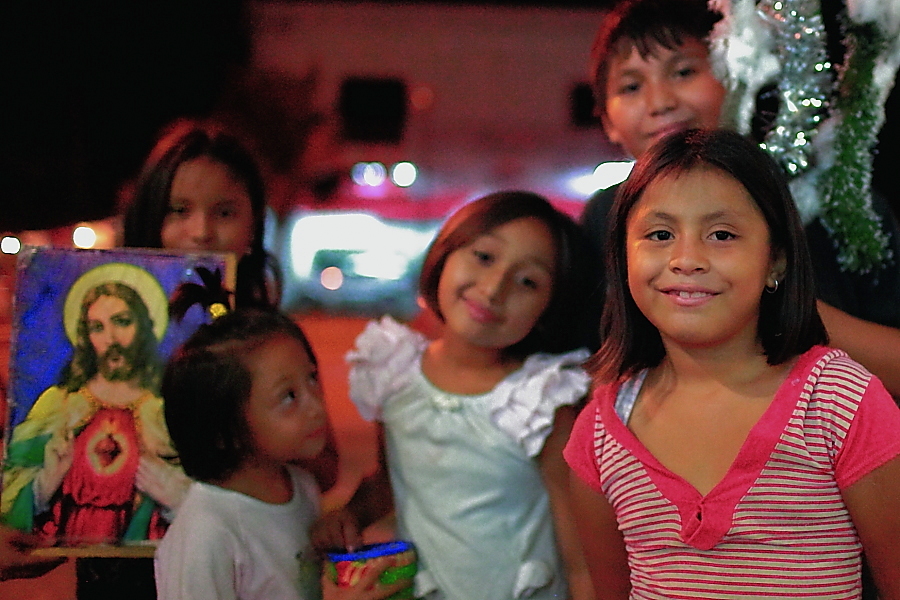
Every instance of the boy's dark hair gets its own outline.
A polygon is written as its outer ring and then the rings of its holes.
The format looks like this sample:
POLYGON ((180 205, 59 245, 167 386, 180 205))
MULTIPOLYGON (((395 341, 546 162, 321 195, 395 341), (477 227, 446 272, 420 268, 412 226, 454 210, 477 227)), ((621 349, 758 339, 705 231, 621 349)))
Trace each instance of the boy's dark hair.
POLYGON ((186 162, 202 157, 206 157, 226 167, 232 176, 244 185, 249 195, 254 223, 250 253, 240 258, 237 273, 235 299, 238 306, 275 306, 278 298, 271 298, 265 275, 272 274, 279 284, 280 274, 272 256, 263 247, 266 204, 265 186, 258 162, 239 137, 218 124, 187 120, 180 120, 173 124, 159 140, 146 161, 124 216, 123 231, 123 246, 129 247, 162 248, 161 232, 164 220, 169 211, 172 182, 179 167, 186 162))
POLYGON ((614 55, 628 55, 634 47, 642 57, 651 56, 659 46, 669 49, 674 49, 683 44, 688 37, 707 42, 714 25, 721 19, 721 15, 709 8, 707 0, 622 0, 605 14, 596 34, 591 53, 589 73, 594 96, 596 116, 603 117, 606 113, 606 83, 610 58, 614 55))
POLYGON ((317 366, 315 354, 301 328, 287 316, 275 310, 243 308, 227 314, 200 328, 172 355, 165 368, 161 387, 166 423, 172 440, 178 452, 185 472, 194 479, 214 483, 222 480, 235 471, 249 452, 250 442, 243 411, 251 393, 252 379, 245 363, 246 355, 277 335, 287 336, 298 340, 306 350, 312 363, 317 366))
POLYGON ((601 325, 602 346, 589 362, 589 369, 598 381, 611 381, 633 375, 642 369, 657 366, 666 354, 659 332, 640 311, 630 294, 627 283, 626 225, 629 215, 649 185, 663 177, 675 176, 700 168, 714 168, 733 178, 745 188, 762 213, 768 226, 773 259, 783 255, 786 260, 785 272, 775 293, 762 292, 758 328, 759 337, 769 364, 780 364, 818 344, 827 344, 828 336, 817 310, 812 262, 807 247, 803 226, 781 169, 765 151, 738 133, 724 130, 690 130, 670 135, 653 146, 638 160, 632 173, 618 191, 610 217, 606 249, 608 272, 606 299, 601 325))
POLYGON ((427 252, 420 277, 420 292, 428 307, 443 321, 438 301, 438 287, 447 257, 457 250, 472 243, 479 237, 509 222, 523 218, 535 218, 546 224, 553 236, 557 251, 554 283, 549 304, 530 333, 519 342, 506 349, 507 355, 521 358, 536 352, 558 353, 574 349, 582 345, 586 336, 579 328, 584 325, 585 301, 589 278, 586 243, 582 230, 572 219, 555 208, 543 196, 523 191, 504 191, 490 194, 468 204, 453 214, 440 230, 427 252))

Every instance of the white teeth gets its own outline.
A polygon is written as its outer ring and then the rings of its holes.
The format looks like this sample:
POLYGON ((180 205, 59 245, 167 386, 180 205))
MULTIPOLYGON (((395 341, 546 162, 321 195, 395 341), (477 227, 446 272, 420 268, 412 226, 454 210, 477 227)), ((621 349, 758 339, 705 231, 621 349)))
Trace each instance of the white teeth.
POLYGON ((707 293, 703 292, 697 292, 679 291, 675 293, 681 298, 699 298, 708 295, 707 293))

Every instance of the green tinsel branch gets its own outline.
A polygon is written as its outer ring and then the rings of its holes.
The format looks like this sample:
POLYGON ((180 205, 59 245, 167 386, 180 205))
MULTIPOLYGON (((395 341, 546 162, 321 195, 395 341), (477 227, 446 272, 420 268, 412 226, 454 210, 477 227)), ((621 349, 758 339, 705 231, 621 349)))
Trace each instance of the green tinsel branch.
POLYGON ((822 221, 838 248, 838 260, 843 270, 866 273, 881 266, 891 255, 888 246, 888 238, 881 228, 881 220, 872 208, 871 193, 872 152, 876 144, 879 124, 878 96, 873 77, 875 63, 880 54, 887 46, 887 39, 874 24, 845 25, 845 41, 847 52, 833 108, 839 118, 835 138, 835 158, 833 166, 824 173, 821 179, 822 193, 822 221))

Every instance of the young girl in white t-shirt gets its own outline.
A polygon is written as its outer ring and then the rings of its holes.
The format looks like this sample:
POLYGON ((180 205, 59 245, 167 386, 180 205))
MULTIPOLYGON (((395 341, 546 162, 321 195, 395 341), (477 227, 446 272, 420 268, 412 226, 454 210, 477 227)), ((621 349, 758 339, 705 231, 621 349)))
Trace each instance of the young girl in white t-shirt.
POLYGON ((320 563, 310 543, 309 529, 319 513, 319 490, 312 476, 294 464, 316 457, 325 444, 327 425, 315 355, 303 332, 290 318, 274 310, 239 309, 201 327, 168 361, 162 384, 166 421, 186 473, 195 480, 157 551, 155 560, 158 595, 161 600, 309 600, 324 597, 328 600, 375 600, 389 596, 409 582, 382 586, 375 581, 391 560, 386 558, 369 568, 357 586, 340 588, 321 575, 320 563))

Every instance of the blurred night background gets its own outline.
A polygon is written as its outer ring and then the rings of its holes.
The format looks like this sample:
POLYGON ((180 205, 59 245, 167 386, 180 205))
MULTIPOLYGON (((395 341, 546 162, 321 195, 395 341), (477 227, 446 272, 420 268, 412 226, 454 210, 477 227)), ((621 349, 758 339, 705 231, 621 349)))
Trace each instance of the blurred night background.
MULTIPOLYGON (((236 78, 250 66, 251 44, 247 2, 240 0, 204 0, 103 2, 89 1, 70 3, 5 3, 0 18, 0 35, 4 105, 0 141, 0 172, 3 182, 0 200, 0 231, 49 228, 106 217, 114 211, 117 192, 123 181, 134 176, 161 126, 181 115, 208 115, 220 106, 236 78)), ((568 3, 481 3, 497 5, 575 7, 600 7, 604 4, 573 1, 568 3)))
MULTIPOLYGON (((158 131, 176 116, 227 115, 255 134, 269 165, 291 191, 305 187, 315 195, 335 184, 324 176, 305 174, 301 163, 322 106, 312 102, 317 83, 315 69, 287 74, 262 70, 254 61, 254 30, 259 37, 261 26, 279 28, 278 16, 302 5, 342 6, 334 2, 249 2, 241 0, 206 0, 102 2, 89 1, 70 3, 5 3, 0 16, 0 72, 4 93, 0 132, 0 232, 51 228, 113 216, 124 185, 135 176, 158 131)), ((606 2, 497 1, 474 3, 368 3, 399 11, 426 6, 494 9, 503 8, 587 12, 589 29, 593 29, 606 2)), ((887 124, 882 131, 873 184, 896 204, 898 194, 884 173, 898 155, 897 92, 889 99, 887 124)), ((596 161, 609 154, 595 129, 596 161)), ((466 64, 464 68, 477 75, 481 64, 466 64)), ((348 36, 339 42, 351 46, 358 41, 348 36)), ((486 146, 499 133, 484 134, 486 146)), ((583 73, 587 64, 578 64, 574 70, 583 73)), ((512 56, 521 50, 509 47, 512 56)), ((278 60, 289 64, 290 56, 278 60)), ((445 61, 455 61, 448 52, 445 61)))
POLYGON ((0 56, 5 93, 0 140, 0 171, 3 181, 0 230, 42 229, 106 217, 113 211, 118 187, 138 169, 159 128, 177 115, 206 113, 214 106, 235 69, 248 62, 249 42, 241 0, 214 0, 99 2, 90 1, 71 3, 5 3, 0 20, 0 56))

